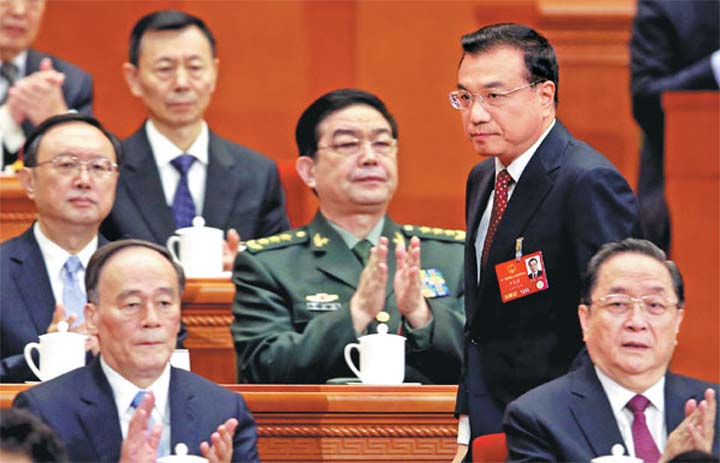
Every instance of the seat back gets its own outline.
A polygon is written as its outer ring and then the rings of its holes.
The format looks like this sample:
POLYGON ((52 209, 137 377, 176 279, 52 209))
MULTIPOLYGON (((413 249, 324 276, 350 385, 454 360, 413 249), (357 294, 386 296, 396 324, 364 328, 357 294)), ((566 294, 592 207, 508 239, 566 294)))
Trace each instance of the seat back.
POLYGON ((498 433, 494 434, 491 434, 479 436, 474 439, 472 443, 472 454, 474 462, 505 462, 507 455, 507 451, 505 437, 505 433, 498 433))

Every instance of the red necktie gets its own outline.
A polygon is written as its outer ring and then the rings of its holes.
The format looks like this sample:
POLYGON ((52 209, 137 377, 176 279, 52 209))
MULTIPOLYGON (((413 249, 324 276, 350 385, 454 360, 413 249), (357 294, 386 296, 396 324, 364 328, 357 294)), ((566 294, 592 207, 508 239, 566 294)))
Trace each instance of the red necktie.
POLYGON ((650 403, 648 399, 641 395, 636 395, 628 402, 626 406, 633 414, 632 433, 636 457, 641 458, 646 463, 657 463, 660 457, 660 453, 650 433, 646 423, 645 410, 650 403))
POLYGON ((491 217, 484 243, 481 261, 483 267, 485 266, 493 239, 499 223, 507 206, 508 198, 508 188, 514 181, 505 168, 498 173, 495 184, 495 191, 491 217))

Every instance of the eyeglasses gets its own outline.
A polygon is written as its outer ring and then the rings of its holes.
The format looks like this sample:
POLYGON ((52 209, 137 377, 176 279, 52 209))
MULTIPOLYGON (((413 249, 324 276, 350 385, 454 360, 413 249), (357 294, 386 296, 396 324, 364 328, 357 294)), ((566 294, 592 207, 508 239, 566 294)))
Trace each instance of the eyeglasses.
POLYGON ((628 313, 633 306, 641 306, 649 314, 653 316, 660 316, 665 314, 667 310, 676 305, 678 301, 659 295, 648 295, 637 298, 622 294, 609 294, 594 301, 590 304, 596 304, 610 313, 614 315, 624 315, 628 313))
POLYGON ((74 176, 79 174, 83 166, 87 167, 88 174, 97 179, 103 179, 107 177, 112 173, 118 170, 118 165, 106 158, 102 157, 98 157, 87 160, 82 160, 73 155, 60 155, 50 160, 38 163, 33 166, 27 166, 33 168, 50 164, 56 172, 63 176, 74 176))
POLYGON ((510 95, 518 91, 536 85, 542 81, 539 80, 505 91, 494 89, 486 89, 479 93, 473 93, 463 89, 456 90, 449 93, 449 100, 452 107, 459 110, 470 108, 476 99, 486 107, 491 107, 495 108, 500 107, 505 103, 510 95))
POLYGON ((395 154, 397 147, 397 139, 386 139, 382 138, 373 140, 356 138, 348 138, 326 146, 318 146, 318 150, 323 149, 329 149, 341 155, 349 157, 354 156, 362 152, 365 144, 369 144, 373 152, 380 155, 387 156, 395 154))

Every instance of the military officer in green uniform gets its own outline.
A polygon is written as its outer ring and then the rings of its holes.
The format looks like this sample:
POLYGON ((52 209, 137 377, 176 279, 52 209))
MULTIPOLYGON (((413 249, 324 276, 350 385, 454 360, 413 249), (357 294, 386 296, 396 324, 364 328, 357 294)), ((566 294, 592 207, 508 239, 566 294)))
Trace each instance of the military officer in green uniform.
POLYGON ((397 186, 397 124, 382 101, 366 91, 342 88, 322 96, 303 112, 295 132, 300 155, 296 166, 300 176, 319 198, 319 211, 308 225, 280 234, 247 242, 247 249, 236 256, 233 278, 236 288, 231 329, 237 355, 239 380, 257 383, 323 383, 333 378, 353 376, 344 359, 344 347, 364 334, 375 333, 378 323, 387 323, 390 332, 406 336, 406 381, 454 385, 459 377, 462 360, 464 315, 463 268, 464 231, 396 224, 385 212, 397 186))

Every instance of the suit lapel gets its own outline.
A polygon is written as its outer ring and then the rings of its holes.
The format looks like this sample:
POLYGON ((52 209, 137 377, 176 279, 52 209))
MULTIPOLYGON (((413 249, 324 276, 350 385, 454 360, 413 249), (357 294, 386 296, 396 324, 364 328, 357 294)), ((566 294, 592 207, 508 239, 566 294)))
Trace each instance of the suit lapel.
POLYGON ((38 333, 45 333, 52 320, 52 314, 54 310, 55 300, 50 281, 41 251, 33 233, 32 226, 21 235, 22 243, 21 247, 15 255, 11 256, 11 260, 14 264, 10 269, 10 274, 22 296, 32 320, 38 333))
POLYGON ((25 66, 25 77, 39 70, 40 62, 45 55, 42 54, 33 49, 28 49, 25 66))
POLYGON ((310 246, 317 259, 317 268, 334 279, 339 280, 353 288, 357 287, 362 268, 361 264, 339 235, 332 228, 319 211, 308 227, 310 246))
POLYGON ((198 427, 195 422, 197 415, 203 411, 197 409, 196 400, 193 393, 185 382, 185 378, 176 368, 171 368, 171 375, 169 393, 170 408, 171 444, 170 452, 173 453, 177 443, 183 443, 187 445, 191 454, 197 452, 202 438, 209 440, 210 436, 197 436, 198 427))
POLYGON ((572 414, 585 438, 595 455, 610 455, 613 444, 625 444, 621 435, 609 401, 597 377, 592 362, 587 362, 572 373, 571 394, 569 405, 572 414))
POLYGON ((143 125, 138 131, 125 141, 124 148, 126 158, 125 167, 120 178, 124 176, 128 194, 142 216, 146 224, 153 234, 157 242, 163 242, 166 236, 172 235, 175 230, 175 223, 171 210, 165 202, 165 195, 163 191, 160 177, 154 157, 143 125))
POLYGON ((237 189, 246 182, 238 180, 236 171, 238 167, 238 157, 227 148, 216 134, 209 132, 209 141, 208 163, 203 211, 203 216, 209 226, 225 229, 234 204, 233 200, 236 196, 237 189))
POLYGON ((77 417, 89 441, 95 448, 99 461, 119 461, 122 438, 118 413, 111 388, 102 370, 99 359, 95 359, 86 369, 88 376, 84 381, 78 383, 79 390, 78 394, 85 407, 77 417))

